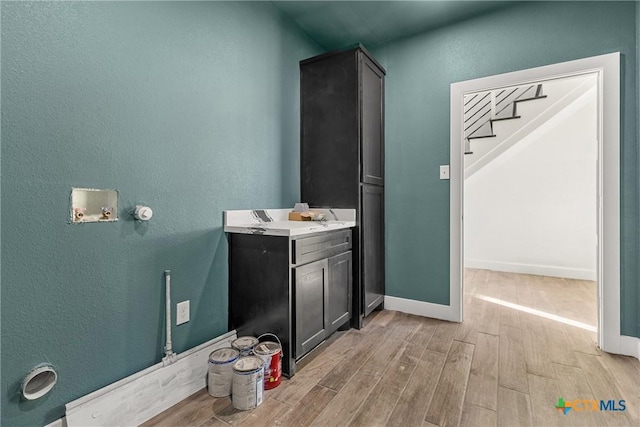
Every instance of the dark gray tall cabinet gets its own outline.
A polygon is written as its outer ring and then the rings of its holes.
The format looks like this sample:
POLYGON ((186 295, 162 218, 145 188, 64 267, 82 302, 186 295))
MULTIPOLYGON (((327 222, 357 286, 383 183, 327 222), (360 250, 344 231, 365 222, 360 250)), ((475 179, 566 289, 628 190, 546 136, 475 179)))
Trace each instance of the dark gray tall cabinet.
POLYGON ((383 305, 384 297, 384 81, 385 71, 362 45, 352 49, 332 52, 305 60, 300 62, 301 84, 301 200, 315 207, 340 208, 352 208, 357 210, 357 224, 353 236, 353 271, 352 326, 360 328, 364 317, 383 305))

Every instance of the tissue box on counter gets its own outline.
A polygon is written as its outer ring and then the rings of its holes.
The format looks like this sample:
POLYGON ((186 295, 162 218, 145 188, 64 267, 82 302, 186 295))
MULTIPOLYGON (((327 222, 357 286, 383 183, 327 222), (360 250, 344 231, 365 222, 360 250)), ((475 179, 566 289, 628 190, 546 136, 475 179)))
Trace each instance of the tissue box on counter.
POLYGON ((289 212, 288 217, 289 221, 312 221, 314 216, 312 212, 289 212))

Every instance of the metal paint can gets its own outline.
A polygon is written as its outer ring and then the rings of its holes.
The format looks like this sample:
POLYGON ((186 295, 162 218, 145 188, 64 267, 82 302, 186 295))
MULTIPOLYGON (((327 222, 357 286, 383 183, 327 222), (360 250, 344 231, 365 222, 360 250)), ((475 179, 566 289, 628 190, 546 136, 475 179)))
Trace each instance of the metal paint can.
POLYGON ((209 357, 208 382, 208 391, 211 396, 216 397, 222 397, 229 396, 231 392, 233 372, 233 364, 239 359, 239 350, 228 347, 218 349, 212 352, 209 357))
POLYGON ((280 385, 282 376, 282 346, 279 339, 275 334, 268 333, 260 336, 257 338, 259 339, 265 336, 273 336, 278 342, 267 341, 258 343, 254 348, 254 354, 259 357, 264 361, 264 388, 267 390, 272 389, 280 385))
POLYGON ((240 352, 240 356, 248 356, 253 355, 253 349, 258 342, 258 339, 252 336, 243 336, 238 338, 231 342, 231 346, 236 349, 240 352))
POLYGON ((262 359, 256 356, 249 356, 245 357, 240 357, 233 365, 232 403, 235 408, 241 410, 248 410, 253 409, 260 405, 263 401, 264 383, 264 363, 262 359))

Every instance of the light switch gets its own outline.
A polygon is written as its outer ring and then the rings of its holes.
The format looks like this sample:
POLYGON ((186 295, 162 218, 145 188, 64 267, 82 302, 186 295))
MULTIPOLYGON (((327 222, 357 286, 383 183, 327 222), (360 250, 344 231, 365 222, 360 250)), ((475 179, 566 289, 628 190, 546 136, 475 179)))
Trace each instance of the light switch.
POLYGON ((450 178, 450 172, 449 165, 440 165, 440 179, 443 180, 449 180, 450 178))

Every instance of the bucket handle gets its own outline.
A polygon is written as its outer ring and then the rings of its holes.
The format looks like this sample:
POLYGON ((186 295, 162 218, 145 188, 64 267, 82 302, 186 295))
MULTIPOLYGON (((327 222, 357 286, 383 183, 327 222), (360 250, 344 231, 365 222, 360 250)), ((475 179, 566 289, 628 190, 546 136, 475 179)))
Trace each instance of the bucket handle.
POLYGON ((261 335, 257 337, 257 338, 259 342, 261 338, 266 336, 270 336, 275 337, 275 338, 280 346, 281 350, 282 349, 282 345, 279 339, 276 334, 270 333, 265 333, 261 335))

